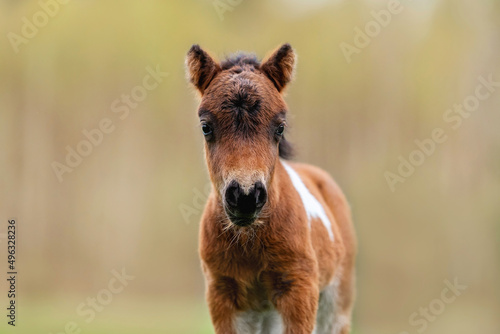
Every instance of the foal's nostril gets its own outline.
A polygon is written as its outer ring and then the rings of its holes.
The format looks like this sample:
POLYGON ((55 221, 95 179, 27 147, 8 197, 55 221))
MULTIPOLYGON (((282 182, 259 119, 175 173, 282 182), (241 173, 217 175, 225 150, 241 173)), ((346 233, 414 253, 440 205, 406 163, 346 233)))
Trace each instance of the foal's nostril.
POLYGON ((266 202, 267 200, 267 194, 265 186, 260 182, 258 182, 255 184, 254 191, 254 196, 256 203, 256 207, 258 208, 262 208, 266 202))
POLYGON ((227 204, 232 207, 237 207, 238 205, 238 200, 240 196, 241 189, 239 185, 236 181, 232 181, 226 189, 225 198, 227 204))

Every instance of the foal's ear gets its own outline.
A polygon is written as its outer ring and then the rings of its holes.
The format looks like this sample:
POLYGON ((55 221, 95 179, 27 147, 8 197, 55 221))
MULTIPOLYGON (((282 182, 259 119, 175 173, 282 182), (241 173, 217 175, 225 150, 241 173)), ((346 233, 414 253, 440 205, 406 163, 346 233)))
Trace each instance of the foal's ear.
POLYGON ((187 75, 191 83, 198 89, 201 94, 203 94, 205 90, 215 76, 221 69, 218 63, 205 51, 198 45, 193 45, 188 52, 185 60, 187 71, 187 75))
POLYGON ((293 76, 295 60, 296 56, 290 44, 286 43, 277 49, 265 60, 261 66, 261 70, 272 80, 279 92, 281 92, 290 81, 292 80, 293 76))

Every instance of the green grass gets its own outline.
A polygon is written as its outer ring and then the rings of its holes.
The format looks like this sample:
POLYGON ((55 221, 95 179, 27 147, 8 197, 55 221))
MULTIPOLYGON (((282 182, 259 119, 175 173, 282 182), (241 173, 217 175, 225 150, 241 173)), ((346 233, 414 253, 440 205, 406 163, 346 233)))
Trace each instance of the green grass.
POLYGON ((75 334, 111 334, 115 333, 124 334, 214 334, 206 307, 203 303, 197 302, 191 303, 184 301, 177 304, 159 301, 151 301, 145 300, 139 301, 129 300, 125 301, 117 299, 106 306, 102 312, 96 313, 95 319, 89 323, 85 323, 85 317, 79 316, 76 312, 76 305, 86 298, 82 298, 75 303, 66 301, 56 300, 46 301, 48 300, 21 301, 17 319, 16 327, 7 326, 4 320, 0 325, 0 333, 33 334, 64 334, 68 333, 75 334), (65 330, 65 326, 71 322, 75 322, 79 326, 75 331, 65 330))
POLYGON ((212 334, 213 332, 207 310, 203 304, 182 302, 177 304, 163 302, 131 301, 124 303, 117 299, 108 305, 102 312, 96 313, 95 319, 87 324, 85 317, 79 316, 76 312, 76 306, 78 302, 72 304, 58 301, 39 301, 23 302, 18 309, 16 327, 8 326, 4 320, 0 325, 0 333, 33 334, 56 334, 65 333, 98 334, 110 334, 114 333, 127 334, 136 334, 140 333, 151 334, 160 333, 185 334, 212 334), (79 326, 76 331, 64 330, 69 322, 74 322, 79 326))

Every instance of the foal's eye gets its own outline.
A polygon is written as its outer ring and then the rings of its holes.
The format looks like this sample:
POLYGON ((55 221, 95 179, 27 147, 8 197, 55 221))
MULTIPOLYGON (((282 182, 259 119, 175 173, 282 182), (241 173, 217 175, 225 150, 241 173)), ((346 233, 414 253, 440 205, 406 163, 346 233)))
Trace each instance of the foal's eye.
POLYGON ((207 136, 211 135, 213 131, 211 127, 206 123, 203 123, 201 127, 203 135, 207 136))
POLYGON ((276 130, 276 132, 275 130, 276 135, 281 136, 283 135, 285 129, 285 125, 284 124, 280 124, 276 130))

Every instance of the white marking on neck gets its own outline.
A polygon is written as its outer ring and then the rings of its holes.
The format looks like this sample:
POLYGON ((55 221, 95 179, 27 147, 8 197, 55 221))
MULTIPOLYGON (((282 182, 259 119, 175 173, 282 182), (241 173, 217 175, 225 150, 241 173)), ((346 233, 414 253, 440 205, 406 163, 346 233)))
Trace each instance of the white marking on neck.
POLYGON ((283 161, 281 161, 302 201, 309 220, 309 225, 311 228, 311 218, 320 218, 323 224, 326 228, 332 241, 334 240, 331 224, 322 205, 310 192, 294 169, 289 166, 288 164, 283 161))

